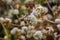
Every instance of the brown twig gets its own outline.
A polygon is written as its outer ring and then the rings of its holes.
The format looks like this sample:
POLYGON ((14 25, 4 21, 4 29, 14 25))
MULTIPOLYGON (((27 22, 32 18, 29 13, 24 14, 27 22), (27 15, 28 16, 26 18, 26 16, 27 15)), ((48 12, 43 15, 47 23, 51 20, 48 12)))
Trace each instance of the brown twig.
POLYGON ((48 1, 49 0, 46 0, 46 2, 50 10, 53 12, 51 7, 48 1))

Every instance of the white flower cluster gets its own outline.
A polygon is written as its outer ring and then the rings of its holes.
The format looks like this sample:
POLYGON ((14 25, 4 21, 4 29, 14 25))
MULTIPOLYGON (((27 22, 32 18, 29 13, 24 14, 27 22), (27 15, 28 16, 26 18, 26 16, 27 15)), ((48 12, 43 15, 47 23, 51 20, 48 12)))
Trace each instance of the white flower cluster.
MULTIPOLYGON (((42 16, 39 14, 45 14, 49 11, 48 10, 47 8, 40 5, 35 9, 34 9, 30 15, 28 17, 29 20, 31 21, 32 25, 36 25, 38 21, 39 22, 42 22, 42 20, 37 18, 38 15, 42 16)), ((49 14, 49 16, 50 16, 50 15, 49 14)))
POLYGON ((35 9, 41 12, 39 13, 47 13, 48 11, 48 9, 47 8, 40 5, 40 6, 35 9))
MULTIPOLYGON (((27 31, 26 37, 27 35, 27 39, 28 38, 34 37, 36 39, 42 39, 43 37, 43 35, 41 31, 36 31, 32 30, 35 29, 31 26, 29 27, 23 26, 22 29, 19 29, 16 27, 11 30, 11 34, 15 35, 17 31, 21 33, 21 34, 25 34, 27 31)), ((23 40, 24 39, 26 38, 22 36, 23 40)))
MULTIPOLYGON (((8 12, 6 12, 0 17, 0 22, 2 22, 4 24, 6 23, 9 26, 13 25, 13 27, 12 27, 13 29, 12 30, 9 29, 10 32, 10 34, 14 35, 14 36, 17 36, 18 39, 17 40, 20 40, 20 37, 22 40, 25 40, 28 39, 28 40, 33 37, 35 40, 41 40, 48 36, 47 35, 49 35, 51 33, 52 36, 53 32, 55 37, 57 37, 57 34, 58 32, 57 33, 54 33, 55 31, 53 27, 56 26, 57 28, 60 31, 60 14, 58 12, 60 12, 60 6, 58 7, 58 9, 57 9, 57 6, 55 6, 52 9, 54 13, 54 14, 53 14, 54 16, 53 16, 48 13, 49 11, 48 11, 48 8, 44 6, 41 5, 38 5, 38 4, 35 5, 33 3, 30 4, 32 8, 32 6, 37 6, 31 9, 29 8, 29 4, 27 4, 28 8, 25 5, 23 5, 21 7, 22 10, 24 10, 22 11, 23 12, 21 16, 20 15, 19 11, 21 11, 19 9, 20 6, 19 6, 19 3, 21 0, 14 0, 13 2, 12 0, 6 0, 7 3, 8 3, 8 6, 10 4, 11 9, 8 10, 8 12), (55 13, 57 14, 57 17, 55 18, 55 13), (31 11, 31 13, 29 11, 31 11), (7 16, 5 17, 5 16, 7 16), (55 25, 55 24, 57 24, 55 25), (15 27, 15 26, 17 26, 15 27), (33 5, 32 4, 33 4, 33 5), (57 10, 56 10, 57 9, 57 10), (10 23, 10 24, 9 23, 10 23), (9 24, 9 25, 8 24, 9 24), (14 28, 13 27, 14 27, 14 28)), ((30 1, 33 2, 34 0, 25 0, 25 3, 31 2, 30 1)), ((7 36, 4 36, 4 39, 7 40, 7 36)), ((5 0, 4 0, 5 1, 5 0)))
POLYGON ((5 21, 9 21, 11 24, 12 20, 8 18, 7 18, 5 18, 5 21))
POLYGON ((37 31, 37 33, 36 31, 34 35, 33 35, 36 40, 41 40, 43 37, 43 35, 41 31, 37 31))
POLYGON ((39 14, 38 15, 43 13, 47 13, 48 11, 49 10, 45 7, 40 5, 37 7, 35 7, 37 8, 32 10, 34 11, 30 14, 37 14, 35 15, 39 14))
POLYGON ((15 32, 20 32, 21 30, 16 27, 11 30, 11 34, 13 34, 13 35, 17 33, 15 32))
POLYGON ((29 15, 28 18, 31 22, 33 26, 34 25, 37 23, 37 18, 33 15, 29 15))
POLYGON ((10 18, 6 18, 0 17, 0 21, 3 22, 9 21, 11 24, 12 20, 10 18))

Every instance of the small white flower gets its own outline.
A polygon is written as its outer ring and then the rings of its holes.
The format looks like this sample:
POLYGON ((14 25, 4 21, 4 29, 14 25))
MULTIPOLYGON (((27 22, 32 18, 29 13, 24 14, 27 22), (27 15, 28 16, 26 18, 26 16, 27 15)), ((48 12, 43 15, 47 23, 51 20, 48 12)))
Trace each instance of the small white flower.
POLYGON ((21 39, 24 40, 26 40, 25 36, 21 35, 21 39))
POLYGON ((34 29, 34 26, 30 26, 29 24, 28 30, 30 30, 34 29))
POLYGON ((38 24, 37 23, 37 18, 32 14, 33 15, 29 15, 28 18, 30 21, 32 25, 38 24))
POLYGON ((48 11, 48 10, 45 6, 44 8, 44 12, 47 13, 48 11))
POLYGON ((48 14, 47 15, 48 19, 52 19, 53 18, 52 15, 48 14))
POLYGON ((44 7, 40 5, 38 7, 37 6, 35 10, 34 8, 30 16, 34 16, 33 15, 36 17, 40 16, 40 14, 44 13, 45 15, 48 11, 48 8, 44 7))
POLYGON ((13 34, 13 36, 16 32, 17 31, 11 30, 11 34, 13 34))
POLYGON ((5 18, 5 22, 6 21, 12 22, 12 20, 8 18, 5 18))
POLYGON ((21 30, 19 29, 16 31, 21 32, 21 30))
POLYGON ((58 24, 57 27, 60 31, 60 24, 58 24))
POLYGON ((41 31, 36 31, 34 35, 32 36, 36 39, 42 39, 43 37, 43 35, 41 31))
POLYGON ((6 36, 4 36, 4 40, 8 40, 8 37, 6 36))
POLYGON ((29 25, 28 27, 27 36, 26 34, 27 38, 31 38, 35 32, 36 31, 32 29, 34 29, 34 26, 29 25))
POLYGON ((13 12, 13 14, 18 15, 16 14, 20 14, 19 13, 18 9, 14 9, 13 12))
POLYGON ((24 26, 23 25, 22 30, 28 30, 28 27, 24 26))
POLYGON ((40 5, 39 8, 38 6, 36 10, 39 10, 39 13, 47 13, 48 11, 48 9, 47 8, 40 5))
POLYGON ((28 31, 28 27, 24 26, 23 25, 21 32, 23 34, 24 34, 28 31))
POLYGON ((35 30, 31 29, 33 30, 28 30, 27 35, 26 34, 27 38, 29 38, 33 37, 33 35, 35 32, 35 30))
POLYGON ((20 31, 22 32, 20 33, 25 34, 25 31, 23 30, 20 31))
POLYGON ((25 22, 23 21, 22 20, 20 24, 21 26, 25 25, 25 22))
POLYGON ((28 37, 26 38, 31 38, 33 36, 32 33, 28 33, 26 36, 28 37))
POLYGON ((15 34, 17 32, 18 28, 16 27, 11 30, 11 34, 15 34))
POLYGON ((57 23, 60 23, 60 19, 55 19, 56 24, 57 23))

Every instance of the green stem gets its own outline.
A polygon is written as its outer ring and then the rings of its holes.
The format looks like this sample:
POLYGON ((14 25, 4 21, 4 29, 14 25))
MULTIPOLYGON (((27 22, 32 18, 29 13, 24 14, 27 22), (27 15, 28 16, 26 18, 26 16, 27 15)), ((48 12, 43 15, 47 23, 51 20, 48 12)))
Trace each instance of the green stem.
POLYGON ((7 29, 5 27, 2 22, 0 22, 3 28, 5 33, 8 38, 8 40, 10 40, 9 37, 9 35, 7 29))

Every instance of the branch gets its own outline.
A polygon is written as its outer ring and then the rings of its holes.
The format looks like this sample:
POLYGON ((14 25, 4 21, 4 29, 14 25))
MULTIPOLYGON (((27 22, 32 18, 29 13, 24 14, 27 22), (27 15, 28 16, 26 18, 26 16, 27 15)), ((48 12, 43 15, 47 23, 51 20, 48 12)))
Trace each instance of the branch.
POLYGON ((51 7, 48 1, 49 0, 46 0, 46 2, 50 10, 53 12, 51 7))

